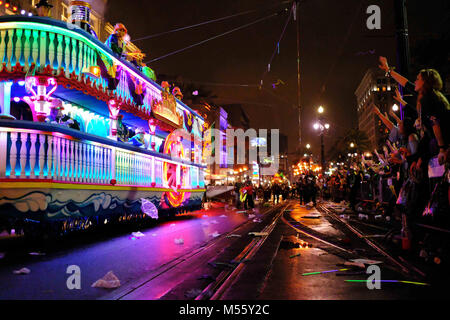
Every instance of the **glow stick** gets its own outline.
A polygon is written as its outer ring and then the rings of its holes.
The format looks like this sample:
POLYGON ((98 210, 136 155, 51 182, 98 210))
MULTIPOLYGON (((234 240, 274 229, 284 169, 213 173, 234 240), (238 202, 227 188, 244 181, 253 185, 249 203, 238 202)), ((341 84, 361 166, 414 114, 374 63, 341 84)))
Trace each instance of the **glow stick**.
POLYGON ((345 282, 353 282, 357 283, 368 282, 376 282, 395 283, 399 283, 412 284, 419 285, 430 286, 430 284, 417 282, 408 281, 390 280, 345 280, 345 282))
POLYGON ((346 271, 350 269, 340 269, 338 270, 332 270, 319 272, 305 273, 301 275, 304 276, 311 275, 320 274, 329 273, 341 271, 346 271))

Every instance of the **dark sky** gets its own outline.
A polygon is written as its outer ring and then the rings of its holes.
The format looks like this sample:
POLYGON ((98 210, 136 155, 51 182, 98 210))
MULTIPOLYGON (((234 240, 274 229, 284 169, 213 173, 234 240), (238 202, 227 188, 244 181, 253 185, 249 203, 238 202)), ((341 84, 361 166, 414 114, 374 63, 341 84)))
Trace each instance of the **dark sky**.
MULTIPOLYGON (((300 25, 301 66, 302 88, 301 92, 303 145, 310 143, 313 147, 313 152, 320 152, 319 139, 312 128, 318 105, 326 107, 326 115, 332 127, 330 134, 325 141, 328 146, 332 144, 335 138, 344 134, 346 130, 357 125, 355 90, 368 68, 378 66, 378 55, 385 55, 394 66, 396 59, 392 0, 306 0, 301 4, 300 25), (374 3, 381 7, 382 24, 380 30, 367 30, 366 25, 366 8, 374 3)), ((257 20, 288 6, 279 4, 284 1, 266 0, 226 0, 222 1, 200 0, 172 0, 168 1, 128 0, 109 0, 106 19, 112 23, 122 22, 127 26, 132 40, 138 38, 235 14, 249 10, 261 9, 257 12, 204 26, 134 43, 145 52, 150 60, 257 20)), ((211 83, 244 84, 259 84, 288 16, 286 12, 275 17, 150 64, 157 74, 181 75, 185 79, 211 83)), ((292 19, 280 44, 280 53, 276 55, 271 65, 271 70, 264 78, 264 91, 253 87, 209 86, 220 98, 215 101, 217 105, 242 102, 251 120, 251 126, 255 128, 278 128, 289 137, 289 152, 295 152, 298 138, 297 86, 296 33, 295 24, 292 19), (286 83, 274 90, 271 85, 279 79, 286 83)), ((449 0, 411 1, 407 2, 411 41, 429 32, 441 31, 445 16, 448 22, 449 0)), ((444 24, 445 29, 448 33, 448 24, 444 24)))

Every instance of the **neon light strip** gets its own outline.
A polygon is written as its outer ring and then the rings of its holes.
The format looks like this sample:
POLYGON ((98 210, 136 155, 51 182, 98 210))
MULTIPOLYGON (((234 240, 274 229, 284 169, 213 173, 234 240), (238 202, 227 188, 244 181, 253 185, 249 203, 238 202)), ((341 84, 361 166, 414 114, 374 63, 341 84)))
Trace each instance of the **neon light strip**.
MULTIPOLYGON (((115 57, 110 53, 90 39, 76 32, 56 26, 52 26, 41 23, 33 22, 1 22, 0 26, 3 29, 18 29, 22 28, 23 29, 40 30, 48 32, 55 33, 59 32, 64 35, 78 39, 76 40, 88 42, 92 46, 108 56, 117 64, 126 69, 130 73, 153 88, 157 92, 161 93, 161 89, 157 88, 150 82, 145 78, 140 75, 131 69, 126 65, 115 57)), ((177 105, 187 112, 194 112, 194 111, 186 109, 182 104, 177 101, 177 105)), ((195 115, 199 118, 204 121, 204 119, 198 115, 195 115)))

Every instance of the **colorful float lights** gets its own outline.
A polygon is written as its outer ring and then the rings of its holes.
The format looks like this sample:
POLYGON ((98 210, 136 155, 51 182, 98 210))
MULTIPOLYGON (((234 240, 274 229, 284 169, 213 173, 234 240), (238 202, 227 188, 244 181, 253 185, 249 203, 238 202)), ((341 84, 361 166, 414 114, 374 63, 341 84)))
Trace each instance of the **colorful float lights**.
POLYGON ((55 222, 66 221, 64 229, 70 228, 73 220, 94 221, 114 220, 129 221, 129 217, 142 216, 142 205, 152 203, 160 214, 173 214, 200 208, 205 190, 205 175, 204 150, 210 143, 204 139, 205 125, 204 119, 182 102, 181 91, 166 84, 159 85, 127 61, 120 59, 106 46, 84 30, 68 27, 66 22, 24 16, 23 12, 18 8, 20 15, 0 16, 0 42, 4 47, 0 55, 4 63, 0 68, 0 98, 5 102, 0 113, 0 211, 17 218, 33 215, 37 221, 55 222), (9 210, 1 210, 6 205, 9 210))

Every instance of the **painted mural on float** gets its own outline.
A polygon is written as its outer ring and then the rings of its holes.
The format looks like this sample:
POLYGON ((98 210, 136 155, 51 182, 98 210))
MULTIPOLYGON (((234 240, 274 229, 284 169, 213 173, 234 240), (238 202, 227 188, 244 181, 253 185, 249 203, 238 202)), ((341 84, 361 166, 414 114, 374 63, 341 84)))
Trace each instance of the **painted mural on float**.
MULTIPOLYGON (((125 191, 79 190, 61 190, 55 189, 49 190, 41 189, 37 190, 25 189, 0 189, 0 212, 5 215, 12 217, 19 217, 24 219, 49 220, 58 220, 70 218, 75 218, 126 214, 134 214, 143 212, 143 206, 151 203, 158 210, 171 208, 169 199, 167 197, 167 192, 157 191, 139 191, 129 190, 125 191)), ((184 193, 182 206, 188 208, 201 206, 203 192, 182 192, 184 193)))

